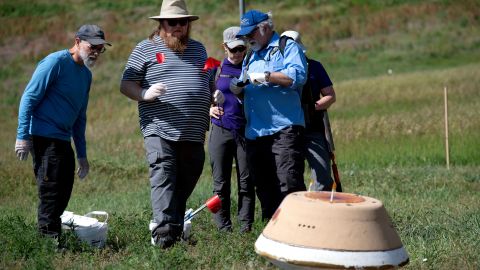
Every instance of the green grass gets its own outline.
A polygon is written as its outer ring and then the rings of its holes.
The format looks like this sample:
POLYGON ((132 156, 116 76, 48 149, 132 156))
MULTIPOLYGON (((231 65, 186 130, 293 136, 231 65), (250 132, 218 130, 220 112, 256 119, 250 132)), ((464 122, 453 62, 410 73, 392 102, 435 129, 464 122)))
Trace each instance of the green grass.
MULTIPOLYGON (((123 269, 170 268, 174 266, 180 269, 190 268, 199 269, 225 268, 242 269, 274 269, 271 265, 253 252, 253 243, 265 224, 256 223, 252 234, 245 236, 238 233, 226 234, 215 231, 210 215, 203 211, 194 222, 193 233, 198 242, 195 246, 180 244, 167 251, 159 250, 149 244, 148 222, 150 215, 148 181, 144 172, 141 179, 122 179, 113 185, 120 184, 130 186, 130 191, 105 191, 107 184, 94 174, 89 177, 88 181, 75 184, 75 190, 69 208, 82 213, 95 209, 103 209, 110 213, 109 231, 107 246, 103 251, 77 245, 71 237, 68 242, 69 250, 64 254, 50 254, 54 244, 39 238, 35 233, 35 207, 2 206, 0 223, 2 248, 2 268, 20 266, 28 268, 50 267, 55 268, 85 268, 119 268, 123 269)), ((351 168, 341 170, 345 187, 348 191, 378 198, 383 201, 410 256, 410 264, 406 269, 447 269, 451 266, 457 269, 474 269, 479 266, 478 247, 480 212, 478 207, 479 177, 480 171, 477 166, 454 168, 450 171, 438 166, 424 166, 408 168, 394 166, 385 168, 364 170, 351 168)), ((196 207, 211 195, 211 183, 207 171, 189 202, 189 206, 196 207)), ((34 196, 30 196, 30 200, 34 201, 34 196)), ((33 185, 29 189, 36 189, 33 185)))
MULTIPOLYGON (((338 86, 339 99, 331 113, 337 148, 336 152, 345 191, 379 198, 385 205, 410 256, 409 269, 477 269, 480 265, 479 248, 480 226, 480 176, 478 141, 479 120, 472 118, 462 120, 464 115, 475 114, 480 97, 474 94, 480 68, 471 66, 418 74, 416 73, 349 81, 338 86), (458 82, 450 97, 451 118, 457 123, 451 125, 451 170, 445 170, 442 125, 432 124, 432 111, 440 107, 439 122, 442 118, 442 97, 434 98, 437 90, 427 87, 440 77, 445 81, 458 82), (410 132, 403 129, 413 124, 417 125, 410 132), (408 99, 417 106, 408 106, 408 99), (358 112, 357 118, 349 110, 358 112), (411 97, 413 92, 420 101, 411 97), (416 81, 417 76, 426 82, 416 81), (404 110, 398 103, 406 105, 404 110)), ((194 221, 193 229, 196 245, 180 244, 167 251, 157 249, 149 244, 148 223, 151 217, 148 177, 141 140, 136 121, 135 103, 127 101, 112 89, 112 94, 93 94, 89 133, 91 172, 86 181, 77 181, 68 209, 80 214, 95 210, 104 210, 110 213, 108 240, 106 249, 98 250, 77 244, 72 235, 67 235, 68 250, 63 254, 50 254, 54 244, 35 235, 36 203, 36 189, 31 171, 31 164, 14 160, 13 154, 1 159, 0 177, 3 181, 0 197, 0 231, 5 232, 1 235, 0 268, 70 268, 96 268, 145 269, 149 268, 210 269, 214 268, 249 269, 274 269, 272 265, 254 253, 253 244, 265 225, 259 222, 259 208, 253 233, 245 236, 238 233, 228 234, 217 232, 209 212, 203 212, 194 221), (105 126, 110 121, 114 121, 115 125, 105 126)), ((203 175, 188 203, 189 207, 196 208, 211 196, 211 171, 206 161, 203 175)), ((11 143, 2 142, 4 153, 10 152, 11 143)))
MULTIPOLYGON (((180 244, 166 251, 150 246, 148 226, 151 215, 148 174, 139 127, 136 104, 119 93, 119 82, 127 57, 136 43, 147 36, 156 24, 147 17, 158 13, 161 7, 157 1, 72 1, 56 2, 44 0, 33 3, 23 0, 13 5, 7 1, 0 1, 0 61, 0 126, 0 269, 173 269, 275 269, 272 265, 254 252, 254 243, 265 225, 258 221, 260 212, 257 207, 257 221, 250 235, 226 234, 216 231, 211 215, 204 210, 194 221, 193 230, 196 245, 180 244), (87 137, 91 172, 86 181, 76 181, 68 209, 80 214, 95 210, 105 210, 110 214, 107 247, 101 251, 77 243, 72 234, 64 235, 68 248, 65 253, 54 253, 54 242, 40 238, 36 233, 37 193, 30 158, 26 163, 16 160, 13 153, 19 100, 37 62, 51 51, 70 47, 74 31, 83 23, 97 23, 106 29, 107 37, 114 45, 104 54, 95 70, 88 115, 87 137)), ((337 99, 330 112, 341 178, 346 191, 380 199, 384 204, 410 256, 410 263, 405 269, 478 269, 480 265, 479 247, 480 231, 480 122, 478 115, 480 75, 479 2, 475 0, 459 1, 374 1, 370 0, 328 1, 248 1, 247 9, 273 10, 275 26, 281 31, 292 28, 301 31, 310 56, 321 60, 334 80, 337 99), (449 92, 449 137, 451 170, 445 169, 445 154, 443 90, 446 85, 449 92), (388 68, 393 70, 393 75, 387 75, 388 68)), ((221 32, 226 26, 238 24, 237 3, 232 1, 188 1, 190 11, 202 17, 193 25, 193 36, 205 44, 210 55, 221 58, 221 32)), ((187 206, 195 209, 212 195, 212 179, 207 157, 202 176, 187 206)), ((238 203, 233 195, 233 208, 238 203)))

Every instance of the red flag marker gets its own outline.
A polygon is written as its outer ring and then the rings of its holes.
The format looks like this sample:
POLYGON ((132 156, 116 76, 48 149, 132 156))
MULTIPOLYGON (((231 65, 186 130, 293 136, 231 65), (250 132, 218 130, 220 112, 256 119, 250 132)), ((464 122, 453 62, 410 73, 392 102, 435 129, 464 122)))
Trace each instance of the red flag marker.
POLYGON ((214 58, 210 57, 208 57, 206 61, 202 70, 204 71, 204 72, 215 68, 219 66, 221 62, 218 60, 214 58))
POLYGON ((157 63, 161 64, 165 61, 165 57, 164 53, 156 53, 156 55, 157 63))
POLYGON ((218 195, 216 195, 207 200, 207 201, 205 204, 208 209, 213 213, 214 213, 218 212, 221 208, 221 201, 218 195))
POLYGON ((207 202, 193 212, 186 213, 186 214, 184 217, 184 222, 186 222, 192 219, 195 215, 206 207, 213 213, 214 213, 218 212, 221 208, 221 201, 218 195, 216 195, 205 201, 207 202))

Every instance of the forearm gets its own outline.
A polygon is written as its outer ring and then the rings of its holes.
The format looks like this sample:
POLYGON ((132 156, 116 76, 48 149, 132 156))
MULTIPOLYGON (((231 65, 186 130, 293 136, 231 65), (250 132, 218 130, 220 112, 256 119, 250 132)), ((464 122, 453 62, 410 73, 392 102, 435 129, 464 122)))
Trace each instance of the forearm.
POLYGON ((332 86, 328 86, 320 90, 322 97, 318 100, 315 103, 315 110, 327 110, 336 100, 336 95, 334 90, 332 86))
POLYGON ((75 122, 72 129, 73 134, 73 140, 74 142, 77 155, 78 158, 84 158, 87 156, 86 149, 86 140, 85 136, 86 128, 86 124, 87 120, 86 115, 86 105, 85 107, 75 122))
POLYGON ((30 137, 29 131, 31 119, 33 112, 39 103, 43 100, 46 90, 45 86, 39 83, 35 83, 36 81, 40 81, 40 79, 36 79, 34 82, 30 82, 27 87, 21 98, 19 108, 18 116, 18 120, 17 139, 29 139, 30 137))
POLYGON ((19 107, 18 122, 17 135, 17 139, 21 139, 25 140, 29 138, 30 136, 29 131, 30 127, 31 111, 32 111, 30 106, 29 106, 25 100, 25 96, 23 96, 19 107))
POLYGON ((120 92, 124 95, 133 100, 137 101, 141 101, 143 100, 141 96, 142 90, 143 90, 140 86, 140 82, 132 81, 128 81, 122 80, 121 83, 120 88, 120 92))
POLYGON ((82 136, 74 136, 74 143, 76 151, 77 158, 87 158, 87 153, 85 136, 84 135, 82 136))
POLYGON ((292 79, 283 73, 281 72, 272 72, 270 75, 269 81, 267 82, 274 84, 279 85, 283 87, 289 87, 292 85, 293 81, 292 79))
POLYGON ((315 110, 326 110, 335 102, 335 98, 331 96, 325 96, 316 101, 315 106, 315 110))

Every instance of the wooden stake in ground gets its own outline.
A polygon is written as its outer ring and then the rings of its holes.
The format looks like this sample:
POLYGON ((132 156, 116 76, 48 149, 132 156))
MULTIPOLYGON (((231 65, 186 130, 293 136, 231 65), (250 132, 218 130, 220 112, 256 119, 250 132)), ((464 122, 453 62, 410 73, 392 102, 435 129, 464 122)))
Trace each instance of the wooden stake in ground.
POLYGON ((449 168, 449 150, 448 131, 448 117, 447 92, 447 88, 445 85, 444 90, 444 114, 445 122, 445 143, 446 159, 446 163, 447 171, 449 168))

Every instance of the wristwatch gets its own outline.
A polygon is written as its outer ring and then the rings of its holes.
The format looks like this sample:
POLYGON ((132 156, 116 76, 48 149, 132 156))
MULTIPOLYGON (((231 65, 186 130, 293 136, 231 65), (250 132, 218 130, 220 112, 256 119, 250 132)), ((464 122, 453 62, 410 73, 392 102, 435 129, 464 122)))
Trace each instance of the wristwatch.
POLYGON ((265 71, 264 73, 265 77, 265 81, 268 82, 270 81, 270 77, 271 73, 270 71, 265 71))

